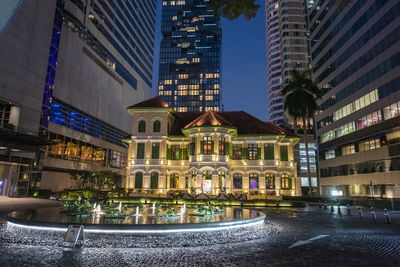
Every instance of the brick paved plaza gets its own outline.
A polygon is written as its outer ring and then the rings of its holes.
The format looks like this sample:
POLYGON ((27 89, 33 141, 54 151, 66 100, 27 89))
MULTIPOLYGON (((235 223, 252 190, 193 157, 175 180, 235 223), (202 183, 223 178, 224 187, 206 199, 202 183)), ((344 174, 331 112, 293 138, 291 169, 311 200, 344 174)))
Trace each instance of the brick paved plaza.
POLYGON ((83 248, 71 249, 61 247, 62 234, 47 232, 32 235, 17 229, 7 230, 3 222, 0 234, 0 266, 148 266, 311 266, 400 266, 400 214, 391 213, 392 223, 386 225, 382 211, 377 211, 377 221, 373 221, 368 210, 364 208, 364 217, 359 219, 356 208, 352 208, 352 215, 347 215, 347 210, 343 206, 341 215, 337 213, 337 206, 334 213, 330 215, 330 210, 316 207, 301 208, 263 209, 267 216, 264 227, 257 227, 250 230, 239 230, 209 233, 187 234, 171 234, 167 236, 132 236, 118 237, 107 235, 87 235, 87 245, 83 248))

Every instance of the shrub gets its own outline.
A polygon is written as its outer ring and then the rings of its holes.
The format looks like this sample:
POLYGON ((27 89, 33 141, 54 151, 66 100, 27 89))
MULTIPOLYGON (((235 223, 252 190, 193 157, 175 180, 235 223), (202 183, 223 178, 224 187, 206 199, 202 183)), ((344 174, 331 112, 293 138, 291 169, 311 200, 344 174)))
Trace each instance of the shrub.
POLYGON ((65 190, 60 192, 60 197, 63 199, 75 200, 76 198, 77 200, 80 195, 82 198, 91 199, 101 199, 105 197, 107 193, 103 191, 90 189, 84 189, 82 190, 65 190))
POLYGON ((30 195, 34 197, 43 198, 50 198, 50 197, 52 193, 52 191, 51 190, 43 189, 33 189, 35 190, 30 191, 30 195))

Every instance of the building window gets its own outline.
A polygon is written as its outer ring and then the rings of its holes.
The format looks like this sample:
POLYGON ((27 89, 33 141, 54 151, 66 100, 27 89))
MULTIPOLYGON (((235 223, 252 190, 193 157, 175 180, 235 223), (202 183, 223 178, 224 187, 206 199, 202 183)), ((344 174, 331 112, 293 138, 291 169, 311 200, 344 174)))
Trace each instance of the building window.
POLYGON ((257 154, 258 148, 257 144, 249 144, 248 147, 248 159, 251 160, 256 160, 257 158, 257 154))
POLYGON ((191 155, 195 155, 196 153, 196 142, 197 140, 194 136, 191 140, 190 149, 190 153, 191 155))
POLYGON ((143 183, 143 173, 139 172, 138 171, 135 175, 135 189, 142 189, 143 183))
POLYGON ((265 181, 266 189, 274 189, 275 187, 275 176, 274 174, 268 173, 265 177, 265 181))
POLYGON ((233 159, 236 160, 241 160, 242 158, 242 145, 240 144, 237 144, 233 145, 233 159))
POLYGON ((179 187, 179 174, 178 174, 174 173, 176 174, 171 174, 170 177, 170 188, 178 189, 179 187))
POLYGON ((196 171, 192 171, 192 176, 191 174, 192 178, 192 188, 195 188, 196 186, 196 180, 197 172, 196 171))
POLYGON ((145 149, 145 143, 137 143, 137 154, 136 158, 139 159, 144 159, 145 149))
POLYGON ((292 182, 291 178, 289 178, 288 174, 282 174, 281 179, 281 189, 291 189, 292 185, 292 182))
POLYGON ((151 172, 150 187, 152 189, 158 189, 158 174, 157 172, 153 172, 152 174, 151 172))
POLYGON ((242 189, 242 174, 238 173, 235 173, 233 176, 233 188, 236 189, 242 189))
POLYGON ((258 174, 252 173, 250 174, 249 175, 249 188, 252 189, 258 189, 259 187, 259 178, 258 174))
POLYGON ((225 173, 224 171, 220 171, 219 174, 218 184, 219 188, 220 188, 224 187, 225 181, 225 173))
POLYGON ((381 113, 379 109, 378 111, 374 112, 363 117, 357 120, 357 130, 365 128, 377 123, 381 122, 382 120, 381 113))
POLYGON ((329 150, 325 152, 325 158, 326 160, 329 159, 335 158, 335 150, 333 149, 331 150, 329 150))
POLYGON ((347 155, 354 154, 355 152, 355 145, 353 144, 345 146, 342 147, 342 155, 347 155))
POLYGON ((151 158, 154 159, 159 159, 159 153, 160 147, 160 143, 152 143, 152 154, 151 158))
POLYGON ((210 136, 204 136, 203 139, 203 154, 206 155, 211 155, 212 153, 213 144, 212 137, 210 136))
POLYGON ((274 152, 274 144, 264 144, 264 159, 267 160, 273 160, 275 159, 274 152))
POLYGON ((384 119, 386 120, 391 118, 396 117, 400 115, 400 101, 389 106, 385 107, 383 113, 384 111, 384 119))
POLYGON ((172 158, 170 159, 175 160, 179 160, 180 158, 180 145, 172 145, 171 148, 172 158))
POLYGON ((288 146, 280 146, 280 160, 283 161, 288 161, 288 146))
POLYGON ((154 120, 153 127, 153 132, 160 132, 161 125, 160 121, 156 120, 155 122, 154 120))
POLYGON ((144 133, 146 130, 146 122, 142 120, 142 121, 139 122, 138 127, 138 132, 140 133, 144 133))
POLYGON ((4 127, 9 125, 9 121, 10 115, 11 107, 10 105, 6 105, 0 104, 0 127, 4 127))
POLYGON ((185 188, 187 189, 189 186, 189 177, 187 173, 185 176, 185 188))
POLYGON ((224 155, 225 153, 225 137, 219 137, 219 144, 218 142, 219 153, 220 155, 224 155))
POLYGON ((359 151, 364 151, 369 150, 376 149, 381 147, 380 143, 380 139, 376 138, 377 139, 374 139, 362 141, 359 144, 359 151))

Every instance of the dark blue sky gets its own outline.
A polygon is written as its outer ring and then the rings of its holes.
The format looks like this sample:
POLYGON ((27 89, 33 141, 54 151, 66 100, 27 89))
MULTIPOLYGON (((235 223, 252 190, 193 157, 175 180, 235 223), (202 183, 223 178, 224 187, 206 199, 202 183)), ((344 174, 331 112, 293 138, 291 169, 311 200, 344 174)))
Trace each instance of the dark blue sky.
MULTIPOLYGON (((232 21, 222 19, 222 30, 223 34, 222 41, 222 97, 225 110, 243 110, 263 120, 267 120, 267 86, 265 34, 265 24, 264 1, 256 0, 261 6, 255 19, 247 21, 242 17, 232 21)), ((160 28, 161 8, 161 1, 158 1, 156 31, 156 36, 153 81, 153 95, 155 95, 158 79, 159 49, 159 45, 161 38, 160 28)))

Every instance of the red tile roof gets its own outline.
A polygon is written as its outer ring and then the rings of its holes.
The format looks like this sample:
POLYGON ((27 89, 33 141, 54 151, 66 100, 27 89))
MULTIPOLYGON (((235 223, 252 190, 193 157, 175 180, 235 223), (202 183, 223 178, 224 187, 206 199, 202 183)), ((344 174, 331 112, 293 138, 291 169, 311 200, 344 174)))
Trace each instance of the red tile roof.
POLYGON ((156 107, 165 108, 169 107, 167 103, 166 103, 158 97, 153 97, 155 98, 148 99, 139 103, 136 104, 129 107, 128 108, 128 109, 133 108, 150 107, 156 107))
MULTIPOLYGON (((238 134, 240 135, 255 134, 264 135, 268 134, 275 135, 291 135, 286 130, 270 122, 264 122, 243 111, 233 111, 219 112, 210 111, 206 112, 178 112, 173 124, 170 129, 169 135, 183 135, 182 129, 199 126, 228 126, 237 128, 238 134)), ((168 104, 163 101, 158 97, 154 97, 131 106, 127 109, 134 108, 150 107, 169 108, 168 104)))
MULTIPOLYGON (((276 125, 271 122, 264 122, 247 113, 243 111, 227 111, 225 112, 212 112, 218 117, 220 122, 224 122, 226 126, 236 127, 239 135, 254 134, 259 134, 286 135, 286 130, 276 125)), ((170 130, 169 135, 183 135, 182 130, 184 128, 189 128, 193 124, 197 124, 194 122, 205 122, 201 126, 206 126, 206 118, 213 118, 210 115, 204 116, 208 113, 194 112, 180 112, 182 113, 177 113, 177 117, 174 122, 170 130)), ((194 125, 199 126, 201 125, 194 125)))
POLYGON ((233 125, 228 121, 222 117, 217 113, 213 111, 207 111, 207 112, 203 114, 197 118, 187 125, 184 127, 186 128, 202 126, 227 126, 232 127, 233 125))

